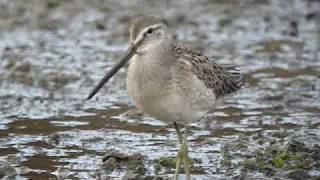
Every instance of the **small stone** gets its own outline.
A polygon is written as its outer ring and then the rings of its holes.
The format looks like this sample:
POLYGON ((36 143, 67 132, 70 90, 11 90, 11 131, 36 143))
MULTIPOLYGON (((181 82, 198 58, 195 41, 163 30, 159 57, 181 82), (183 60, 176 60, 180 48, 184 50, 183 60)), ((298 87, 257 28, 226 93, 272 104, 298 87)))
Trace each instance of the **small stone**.
POLYGON ((17 176, 17 172, 15 168, 16 167, 14 167, 8 162, 4 161, 0 161, 0 178, 9 177, 13 177, 17 176))
POLYGON ((303 180, 310 179, 310 176, 307 172, 307 171, 299 169, 300 170, 296 170, 289 172, 288 177, 292 179, 293 180, 303 180))

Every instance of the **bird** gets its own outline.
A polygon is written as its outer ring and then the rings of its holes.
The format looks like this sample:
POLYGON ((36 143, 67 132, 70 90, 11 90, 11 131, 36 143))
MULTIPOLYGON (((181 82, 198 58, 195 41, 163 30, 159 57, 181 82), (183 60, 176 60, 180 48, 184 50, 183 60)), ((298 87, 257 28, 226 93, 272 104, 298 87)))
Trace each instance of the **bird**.
POLYGON ((174 179, 178 180, 180 172, 181 164, 184 164, 185 179, 190 180, 190 165, 188 157, 188 134, 191 123, 201 120, 208 112, 212 112, 220 101, 241 89, 245 82, 239 66, 230 64, 217 64, 214 59, 178 44, 169 31, 167 23, 157 16, 149 15, 139 17, 132 22, 129 29, 130 39, 129 48, 121 58, 92 90, 88 96, 87 100, 91 99, 116 72, 128 62, 129 64, 127 72, 126 85, 128 92, 133 104, 145 113, 157 119, 167 123, 172 123, 177 133, 180 148, 177 154, 174 179), (185 127, 183 132, 180 131, 181 126, 185 127))

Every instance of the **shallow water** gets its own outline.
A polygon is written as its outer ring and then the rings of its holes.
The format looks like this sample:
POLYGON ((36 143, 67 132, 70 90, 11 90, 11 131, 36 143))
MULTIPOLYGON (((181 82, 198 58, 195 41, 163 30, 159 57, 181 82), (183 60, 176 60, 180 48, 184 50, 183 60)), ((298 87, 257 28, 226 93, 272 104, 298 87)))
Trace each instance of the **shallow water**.
MULTIPOLYGON (((126 175, 127 171, 122 169, 107 173, 104 169, 102 160, 106 152, 112 149, 127 154, 139 153, 144 159, 146 174, 166 177, 173 173, 173 168, 157 167, 161 158, 174 157, 177 150, 177 138, 174 130, 171 126, 144 115, 132 105, 125 89, 125 69, 121 70, 101 91, 93 100, 85 101, 87 94, 127 47, 128 35, 127 30, 129 22, 135 17, 146 14, 155 14, 166 19, 178 41, 215 58, 218 63, 234 63, 240 65, 246 77, 247 87, 228 99, 214 112, 192 126, 190 140, 190 156, 198 160, 194 164, 196 171, 195 179, 219 178, 223 179, 245 177, 271 179, 278 176, 287 178, 287 169, 273 168, 276 173, 272 175, 257 170, 244 173, 241 163, 258 150, 268 147, 273 143, 281 145, 289 144, 294 139, 319 145, 320 125, 320 62, 319 58, 320 42, 320 3, 316 1, 265 0, 240 2, 211 0, 196 1, 192 0, 184 3, 165 1, 143 1, 143 10, 140 6, 142 1, 70 1, 47 1, 25 3, 21 1, 0 1, 0 161, 9 165, 17 175, 11 175, 23 179, 74 178, 87 179, 107 176, 116 177, 126 175)), ((318 161, 306 173, 313 178, 320 177, 318 161)), ((10 173, 0 168, 0 177, 10 173)))

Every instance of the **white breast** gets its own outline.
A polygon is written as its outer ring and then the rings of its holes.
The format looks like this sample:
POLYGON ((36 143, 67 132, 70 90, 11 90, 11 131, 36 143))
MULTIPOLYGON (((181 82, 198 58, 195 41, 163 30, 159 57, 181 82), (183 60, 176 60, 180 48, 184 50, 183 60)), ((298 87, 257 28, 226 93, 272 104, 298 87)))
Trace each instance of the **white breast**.
POLYGON ((130 61, 127 77, 127 87, 129 95, 135 105, 146 113, 160 120, 167 122, 176 122, 184 124, 188 124, 198 120, 214 107, 215 101, 215 96, 212 90, 205 87, 204 83, 200 80, 191 72, 189 72, 186 68, 183 73, 174 63, 175 60, 169 55, 165 56, 164 54, 168 54, 165 49, 154 48, 148 49, 147 54, 139 53, 134 56, 130 61))

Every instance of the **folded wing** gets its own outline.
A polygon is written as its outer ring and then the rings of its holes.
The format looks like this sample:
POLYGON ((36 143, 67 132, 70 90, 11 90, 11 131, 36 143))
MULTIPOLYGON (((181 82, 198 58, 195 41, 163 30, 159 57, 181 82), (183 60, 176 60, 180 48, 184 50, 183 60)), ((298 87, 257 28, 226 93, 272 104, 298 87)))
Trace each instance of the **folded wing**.
POLYGON ((229 64, 222 64, 220 65, 214 62, 214 60, 195 52, 187 48, 183 47, 173 44, 172 46, 175 57, 180 61, 191 65, 191 70, 206 86, 208 88, 212 90, 217 98, 225 96, 225 95, 233 93, 239 90, 243 86, 244 82, 243 76, 237 66, 229 64))

